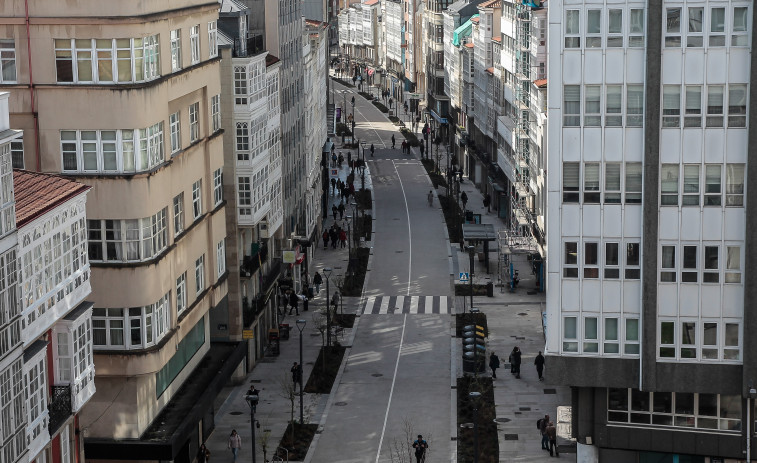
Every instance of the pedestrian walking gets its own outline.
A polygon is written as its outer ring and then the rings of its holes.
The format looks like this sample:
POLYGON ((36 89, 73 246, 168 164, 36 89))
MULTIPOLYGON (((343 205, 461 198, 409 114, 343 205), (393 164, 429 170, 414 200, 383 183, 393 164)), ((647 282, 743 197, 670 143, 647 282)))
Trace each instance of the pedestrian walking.
POLYGON ((371 144, 370 148, 370 152, 372 157, 374 156, 375 149, 374 144, 371 144))
MULTIPOLYGON (((315 291, 318 295, 320 292, 320 287, 322 283, 322 277, 321 275, 317 270, 313 278, 313 283, 315 286, 315 291)), ((327 238, 327 232, 324 232, 324 233, 327 238)), ((326 243, 326 239, 324 239, 324 243, 326 243)), ((326 246, 323 247, 326 248, 326 246)))
POLYGON ((534 362, 540 382, 544 380, 543 376, 543 372, 545 363, 545 359, 540 350, 534 361, 534 362))
POLYGON ((205 463, 208 461, 210 456, 210 452, 207 448, 205 444, 203 443, 200 447, 197 453, 196 462, 199 463, 205 463))
MULTIPOLYGON (((325 251, 328 247, 329 235, 328 231, 324 231, 322 235, 323 242, 324 246, 325 251)), ((321 287, 320 286, 320 281, 317 285, 317 288, 321 287)), ((320 275, 316 274, 318 276, 319 280, 321 279, 320 275)))
POLYGON ((491 199, 491 195, 488 193, 486 193, 483 200, 483 204, 486 209, 487 209, 487 213, 490 212, 491 199))
POLYGON ((465 210, 468 199, 467 193, 463 191, 460 196, 460 199, 463 205, 463 210, 464 208, 465 210))
POLYGON ((391 139, 392 145, 392 149, 395 149, 395 138, 394 134, 392 134, 391 139))
POLYGON ((514 367, 514 372, 516 379, 520 379, 520 372, 521 358, 522 354, 519 348, 515 347, 513 352, 512 355, 512 363, 514 367))
POLYGON ((332 227, 330 230, 329 234, 331 242, 332 249, 336 249, 336 245, 338 237, 336 230, 332 227))
POLYGON ((415 455, 417 463, 425 463, 425 458, 426 452, 429 447, 427 441, 423 439, 422 435, 419 434, 417 439, 414 441, 412 445, 415 450, 415 455))
POLYGON ((231 433, 228 442, 228 447, 231 451, 233 455, 233 459, 234 463, 237 459, 238 453, 242 445, 241 438, 235 429, 231 433))
POLYGON ((423 158, 424 152, 425 150, 424 145, 422 142, 419 147, 421 158, 423 158))
POLYGON ((559 453, 556 441, 556 429, 553 422, 549 422, 547 426, 546 431, 549 441, 549 448, 550 456, 556 456, 559 457, 559 453), (553 454, 554 451, 554 455, 553 454))
POLYGON ((545 415, 544 418, 537 420, 537 426, 542 436, 541 445, 542 450, 549 450, 549 438, 546 430, 550 421, 549 415, 545 415))
POLYGON ((429 207, 433 207, 433 194, 432 190, 430 190, 427 196, 427 200, 428 200, 429 207))
POLYGON ((498 356, 493 352, 490 354, 489 365, 489 366, 492 372, 492 378, 495 379, 497 378, 496 373, 496 369, 500 367, 500 361, 498 356))
POLYGON ((340 243, 341 247, 342 248, 346 247, 347 234, 346 233, 344 229, 340 229, 339 236, 340 243))
MULTIPOLYGON (((338 205, 338 210, 340 218, 340 220, 343 220, 343 216, 345 211, 345 206, 343 202, 340 202, 339 207, 338 205)), ((344 185, 342 190, 343 192, 344 190, 344 185)))
POLYGON ((514 355, 517 349, 517 347, 515 347, 511 352, 508 358, 508 361, 510 365, 510 370, 511 374, 515 374, 514 355))
POLYGON ((306 287, 305 289, 304 287, 302 294, 300 297, 301 301, 302 299, 303 307, 303 311, 308 311, 309 309, 309 291, 307 290, 311 289, 306 287))
POLYGON ((344 157, 340 151, 340 153, 338 157, 338 167, 341 168, 344 161, 344 157))
POLYGON ((401 144, 401 150, 403 154, 405 154, 407 145, 405 140, 403 140, 401 144))
POLYGON ((330 182, 332 187, 332 195, 333 197, 335 192, 336 186, 336 180, 335 178, 331 178, 330 182))
POLYGON ((337 156, 335 152, 332 151, 331 159, 332 161, 331 167, 336 167, 337 156))
POLYGON ((337 219, 338 209, 336 205, 332 205, 332 211, 333 219, 335 220, 337 219))
POLYGON ((297 294, 293 291, 290 294, 290 303, 291 307, 289 311, 289 315, 292 315, 292 311, 295 311, 296 315, 299 315, 299 301, 300 299, 297 294))
POLYGON ((292 378, 293 382, 295 385, 302 382, 302 367, 296 362, 294 362, 292 367, 290 370, 292 374, 292 378))

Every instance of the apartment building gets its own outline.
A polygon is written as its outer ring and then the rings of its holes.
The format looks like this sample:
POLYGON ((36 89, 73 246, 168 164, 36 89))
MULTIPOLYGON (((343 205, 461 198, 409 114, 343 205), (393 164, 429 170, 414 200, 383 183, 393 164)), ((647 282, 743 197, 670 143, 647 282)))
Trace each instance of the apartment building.
POLYGON ((424 3, 422 25, 423 48, 422 59, 423 74, 426 79, 423 86, 426 91, 426 109, 432 111, 440 117, 449 118, 449 95, 444 93, 445 71, 444 17, 443 13, 452 2, 448 0, 426 0, 424 3))
POLYGON ((255 37, 249 34, 248 26, 252 21, 252 11, 242 3, 231 0, 224 0, 220 7, 218 41, 221 60, 221 91, 222 125, 229 128, 224 133, 224 196, 227 202, 226 214, 227 240, 226 266, 229 273, 228 286, 229 302, 222 312, 212 312, 211 337, 220 341, 241 340, 243 328, 253 330, 253 337, 248 346, 246 371, 250 369, 263 354, 267 339, 268 329, 277 327, 276 300, 275 285, 282 272, 280 249, 283 232, 282 156, 281 150, 280 60, 257 45, 255 37), (219 326, 228 328, 220 331, 219 326))
POLYGON ((405 74, 406 58, 405 26, 404 19, 404 3, 400 1, 388 0, 382 3, 383 13, 383 27, 385 35, 385 50, 384 67, 387 72, 384 78, 383 87, 388 89, 395 101, 402 95, 403 82, 405 74))
POLYGON ((96 393, 79 413, 78 426, 88 461, 119 459, 170 460, 190 453, 214 426, 208 411, 217 392, 245 354, 237 344, 210 345, 210 309, 227 305, 222 138, 217 30, 218 6, 192 0, 118 4, 84 1, 73 4, 45 1, 25 3, 19 0, 0 4, 0 35, 16 60, 12 80, 3 72, 3 87, 10 91, 10 115, 13 126, 24 129, 24 165, 33 171, 58 173, 92 187, 97 194, 89 196, 86 207, 87 250, 94 307, 92 315, 96 393))
POLYGON ((548 226, 547 362, 552 380, 572 387, 572 433, 578 440, 579 461, 650 462, 752 461, 757 370, 757 347, 748 332, 757 321, 744 302, 755 298, 752 270, 757 255, 753 241, 757 202, 748 186, 757 173, 748 160, 749 147, 757 143, 757 125, 750 120, 756 104, 749 91, 755 81, 754 3, 750 1, 628 1, 603 4, 573 0, 552 0, 548 11, 550 52, 548 67, 548 226))
POLYGON ((304 70, 305 106, 306 110, 305 117, 306 137, 305 142, 307 157, 305 161, 306 165, 306 178, 305 182, 307 186, 305 202, 306 206, 305 237, 314 237, 317 243, 316 231, 321 229, 321 218, 327 214, 326 210, 328 199, 322 186, 323 179, 322 164, 324 152, 330 156, 330 145, 328 145, 327 89, 328 69, 327 59, 328 35, 328 24, 318 21, 306 20, 303 52, 304 70))
POLYGON ((350 64, 345 67, 348 77, 354 74, 354 65, 358 65, 361 70, 361 75, 367 80, 371 77, 379 65, 378 38, 380 24, 379 20, 380 12, 379 0, 368 0, 361 3, 353 4, 339 14, 339 48, 340 52, 350 64), (370 76, 362 72, 368 67, 370 76))

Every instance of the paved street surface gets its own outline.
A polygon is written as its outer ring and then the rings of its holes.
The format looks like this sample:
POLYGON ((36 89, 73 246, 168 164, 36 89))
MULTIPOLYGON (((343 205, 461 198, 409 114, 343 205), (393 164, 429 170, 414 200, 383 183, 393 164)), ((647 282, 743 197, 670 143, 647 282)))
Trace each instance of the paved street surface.
MULTIPOLYGON (((376 148, 375 156, 367 158, 366 187, 373 189, 374 238, 365 244, 372 249, 363 298, 344 298, 344 311, 359 314, 355 328, 344 331, 341 343, 349 347, 332 395, 304 395, 305 421, 319 424, 319 431, 305 461, 317 463, 348 462, 390 462, 392 447, 406 439, 405 426, 412 426, 412 438, 420 432, 430 443, 428 462, 456 462, 455 378, 461 374, 460 340, 454 337, 454 312, 462 312, 462 298, 453 296, 453 285, 459 271, 469 271, 468 253, 460 252, 458 244, 449 244, 437 197, 430 208, 425 195, 433 188, 419 160, 419 153, 403 154, 399 148, 403 137, 377 108, 352 90, 334 83, 334 101, 338 107, 345 101, 351 112, 350 97, 355 96, 356 137, 376 148), (391 134, 396 136, 397 149, 391 150, 391 134)), ((545 294, 534 293, 534 279, 524 259, 514 261, 522 280, 515 294, 495 286, 494 298, 474 297, 474 305, 486 313, 490 331, 487 348, 496 351, 505 365, 511 348, 518 345, 524 353, 521 379, 515 379, 506 368, 500 369, 494 386, 499 426, 500 461, 534 462, 551 461, 548 453, 540 449, 540 436, 534 424, 547 412, 557 423, 557 406, 570 405, 570 390, 549 384, 549 364, 546 368, 544 382, 539 381, 532 361, 544 344, 541 321, 545 294)), ((216 429, 207 442, 215 461, 231 461, 231 452, 225 447, 231 428, 241 433, 244 445, 238 461, 251 462, 249 409, 242 396, 252 381, 263 391, 257 410, 257 462, 264 462, 261 436, 266 436, 267 456, 270 460, 290 418, 290 403, 280 396, 279 380, 290 380, 289 367, 299 358, 297 329, 288 341, 282 341, 281 356, 263 359, 242 384, 228 387, 216 402, 216 429)), ((322 307, 326 298, 325 283, 319 296, 310 303, 311 313, 300 313, 309 323, 303 333, 304 351, 304 377, 308 378, 322 341, 313 327, 312 312, 322 307)), ((316 268, 333 267, 332 284, 347 268, 347 248, 334 250, 316 246, 313 258, 316 268)), ((460 185, 469 197, 469 207, 482 214, 482 222, 502 228, 502 221, 482 208, 482 196, 467 179, 460 185)), ((476 283, 490 281, 498 285, 496 251, 491 252, 490 274, 476 261, 476 283)), ((561 460, 575 461, 575 453, 561 453, 561 460)), ((569 435, 568 423, 558 426, 562 435, 569 435)), ((349 172, 345 164, 338 172, 343 180, 349 172)), ((331 216, 323 222, 326 228, 334 222, 331 216)), ((295 402, 295 418, 299 418, 299 402, 295 402)), ((294 314, 284 321, 294 325, 294 314)), ((339 204, 339 197, 330 197, 330 202, 339 204)))

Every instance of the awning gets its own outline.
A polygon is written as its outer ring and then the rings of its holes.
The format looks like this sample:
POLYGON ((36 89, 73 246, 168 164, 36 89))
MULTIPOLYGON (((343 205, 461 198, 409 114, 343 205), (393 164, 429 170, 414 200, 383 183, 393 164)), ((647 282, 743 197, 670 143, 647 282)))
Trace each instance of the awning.
POLYGON ((442 124, 447 124, 448 121, 447 118, 442 117, 437 114, 434 110, 430 109, 429 108, 429 112, 434 119, 438 122, 442 124))
POLYGON ((493 224, 462 224, 463 238, 467 241, 493 241, 497 239, 497 236, 493 224))
POLYGON ((332 148, 334 145, 334 143, 329 141, 328 141, 326 142, 325 142, 322 149, 322 153, 331 153, 332 148))

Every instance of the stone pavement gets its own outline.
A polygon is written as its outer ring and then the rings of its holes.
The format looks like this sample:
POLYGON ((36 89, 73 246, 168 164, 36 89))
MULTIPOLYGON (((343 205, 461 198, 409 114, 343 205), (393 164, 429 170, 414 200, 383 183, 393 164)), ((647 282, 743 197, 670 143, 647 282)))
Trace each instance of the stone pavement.
MULTIPOLYGON (((493 298, 474 296, 474 305, 487 315, 490 335, 487 344, 488 350, 497 352, 503 364, 495 381, 495 397, 499 427, 500 461, 527 462, 552 461, 548 453, 540 449, 540 435, 535 427, 537 419, 548 413, 557 424, 558 407, 570 405, 570 389, 550 384, 548 363, 545 369, 545 381, 539 382, 532 362, 536 354, 544 345, 544 335, 541 322, 545 299, 544 293, 530 294, 534 288, 534 279, 524 259, 515 265, 520 270, 521 283, 513 294, 502 287, 495 287, 493 298), (523 352, 521 379, 515 379, 506 367, 509 353, 516 344, 523 352)), ((238 461, 251 462, 250 421, 249 408, 244 400, 244 395, 251 382, 262 392, 255 418, 261 425, 256 431, 256 460, 262 463, 265 444, 267 460, 271 459, 290 418, 290 402, 282 396, 280 381, 291 381, 290 370, 292 363, 299 360, 299 335, 294 322, 299 317, 308 321, 303 333, 304 377, 307 381, 321 345, 321 335, 314 329, 313 312, 322 307, 326 299, 326 279, 320 293, 310 304, 310 313, 301 311, 300 317, 287 315, 283 321, 293 326, 290 339, 281 341, 281 354, 276 357, 267 357, 258 363, 242 384, 227 387, 218 397, 216 405, 215 430, 206 441, 213 456, 212 461, 232 461, 231 453, 226 446, 231 429, 236 429, 242 437, 243 444, 238 461)), ((313 248, 311 274, 326 267, 332 267, 331 283, 346 271, 348 257, 347 248, 323 250, 322 242, 313 248)), ((305 422, 324 424, 331 404, 329 395, 304 394, 305 422)), ((482 215, 482 223, 492 223, 498 231, 504 224, 494 213, 487 214, 482 205, 483 196, 469 180, 465 179, 460 188, 468 194, 470 208, 482 215)), ((563 460, 575 461, 575 453, 570 453, 571 442, 565 438, 569 433, 569 413, 561 409, 561 422, 558 427, 563 460)), ((468 254, 460 251, 458 244, 452 244, 450 256, 450 276, 457 279, 457 272, 470 270, 468 254)), ((481 262, 476 262, 476 282, 484 282, 489 277, 494 284, 499 283, 497 276, 497 254, 492 250, 489 275, 481 262)), ((344 298, 344 313, 356 313, 364 301, 359 298, 344 298)), ((457 376, 462 374, 460 343, 454 342, 453 357, 457 376)), ((349 347, 359 326, 359 316, 353 329, 345 329, 341 343, 349 347)), ((329 227, 334 221, 331 215, 331 205, 340 203, 338 196, 329 196, 328 218, 324 220, 324 227, 329 227)), ((345 180, 348 173, 346 162, 338 170, 339 178, 345 180)), ((314 447, 318 445, 317 435, 305 461, 311 461, 314 447)), ((294 403, 294 418, 299 420, 299 400, 294 403)), ((370 169, 366 168, 366 187, 370 188, 370 169)), ((463 301, 456 297, 457 312, 462 311, 463 301)), ((356 187, 361 185, 357 174, 356 187)), ((413 155, 420 156, 416 147, 413 155)), ((331 284, 330 295, 335 290, 331 284)))

